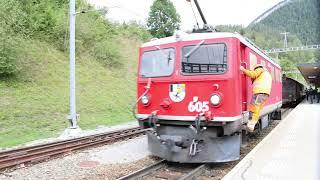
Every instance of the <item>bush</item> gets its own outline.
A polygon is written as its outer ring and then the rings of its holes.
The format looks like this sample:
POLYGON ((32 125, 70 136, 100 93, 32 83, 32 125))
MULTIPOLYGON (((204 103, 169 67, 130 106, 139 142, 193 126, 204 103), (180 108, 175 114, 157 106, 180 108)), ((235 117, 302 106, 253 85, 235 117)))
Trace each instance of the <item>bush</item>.
POLYGON ((12 75, 18 71, 19 69, 17 63, 17 57, 16 40, 12 38, 0 30, 0 43, 1 41, 0 48, 0 77, 9 76, 7 75, 12 75))
POLYGON ((54 44, 60 46, 64 43, 64 36, 66 32, 66 28, 68 23, 68 1, 64 2, 60 0, 51 1, 53 0, 36 0, 30 1, 24 0, 21 4, 23 11, 27 16, 26 21, 29 23, 24 27, 29 30, 27 35, 37 39, 46 41, 54 44))
POLYGON ((0 24, 1 32, 6 34, 9 33, 13 33, 17 34, 17 33, 25 35, 28 34, 28 30, 26 27, 28 26, 27 15, 22 9, 22 7, 20 1, 14 0, 1 0, 0 3, 0 24))

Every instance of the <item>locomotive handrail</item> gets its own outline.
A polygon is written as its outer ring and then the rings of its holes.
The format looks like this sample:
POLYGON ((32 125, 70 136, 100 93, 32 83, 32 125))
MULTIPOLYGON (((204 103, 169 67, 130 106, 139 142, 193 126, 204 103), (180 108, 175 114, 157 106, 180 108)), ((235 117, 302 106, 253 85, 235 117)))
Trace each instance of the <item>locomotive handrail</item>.
POLYGON ((152 82, 151 78, 148 78, 148 80, 147 84, 144 88, 146 89, 142 95, 138 98, 132 108, 132 113, 134 117, 134 118, 138 120, 139 119, 136 115, 136 108, 138 103, 141 99, 141 98, 147 94, 149 92, 152 82))
MULTIPOLYGON (((241 73, 245 76, 245 85, 244 83, 246 95, 245 101, 242 102, 245 104, 246 104, 246 109, 247 107, 247 101, 248 97, 247 82, 247 77, 243 74, 245 73, 241 73)), ((240 62, 241 65, 244 64, 246 69, 247 69, 247 63, 243 61, 240 62)))
POLYGON ((247 63, 243 61, 240 63, 243 64, 241 63, 245 64, 245 68, 247 68, 247 63))

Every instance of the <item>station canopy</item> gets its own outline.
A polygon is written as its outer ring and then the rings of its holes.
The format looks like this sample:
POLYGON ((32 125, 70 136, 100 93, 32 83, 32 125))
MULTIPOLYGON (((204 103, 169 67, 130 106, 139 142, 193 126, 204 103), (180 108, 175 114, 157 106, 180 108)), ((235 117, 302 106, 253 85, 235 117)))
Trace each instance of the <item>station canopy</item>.
POLYGON ((316 62, 318 63, 309 63, 301 64, 297 65, 298 68, 301 73, 307 82, 316 86, 316 87, 320 87, 320 62, 316 62))

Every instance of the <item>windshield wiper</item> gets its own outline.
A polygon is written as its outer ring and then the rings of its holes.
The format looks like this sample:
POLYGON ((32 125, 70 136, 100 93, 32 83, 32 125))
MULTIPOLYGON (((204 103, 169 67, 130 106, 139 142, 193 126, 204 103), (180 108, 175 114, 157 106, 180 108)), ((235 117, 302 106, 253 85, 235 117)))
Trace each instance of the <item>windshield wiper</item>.
POLYGON ((172 60, 171 55, 171 51, 169 51, 168 56, 168 60, 167 58, 168 63, 168 67, 171 60, 172 60))
POLYGON ((184 57, 187 58, 189 58, 200 46, 201 45, 206 41, 204 40, 203 40, 200 42, 195 46, 187 53, 186 53, 184 57))
POLYGON ((159 50, 160 50, 161 54, 166 58, 166 54, 163 49, 158 46, 154 46, 159 50))
POLYGON ((171 50, 169 50, 168 54, 168 58, 167 55, 164 51, 163 49, 158 46, 154 46, 159 50, 160 50, 160 51, 164 58, 166 58, 168 62, 168 66, 171 60, 172 60, 171 55, 171 50))

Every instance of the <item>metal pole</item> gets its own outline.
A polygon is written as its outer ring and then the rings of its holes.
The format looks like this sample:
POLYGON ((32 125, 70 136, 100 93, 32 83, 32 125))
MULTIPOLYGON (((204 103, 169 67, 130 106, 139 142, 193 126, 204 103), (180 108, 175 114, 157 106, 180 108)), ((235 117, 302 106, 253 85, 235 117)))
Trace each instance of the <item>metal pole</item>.
POLYGON ((76 17, 75 10, 75 0, 70 0, 70 24, 69 22, 70 30, 70 117, 69 119, 71 124, 71 128, 77 128, 77 124, 76 105, 75 89, 76 90, 75 84, 76 86, 75 79, 75 15, 76 17))

